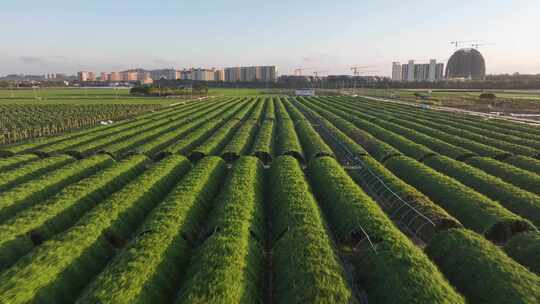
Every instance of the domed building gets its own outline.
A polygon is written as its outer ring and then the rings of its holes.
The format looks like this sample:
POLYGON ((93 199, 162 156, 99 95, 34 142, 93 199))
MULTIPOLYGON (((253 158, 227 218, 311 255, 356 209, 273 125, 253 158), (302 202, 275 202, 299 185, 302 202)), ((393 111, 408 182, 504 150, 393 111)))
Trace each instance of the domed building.
POLYGON ((455 52, 450 58, 447 65, 445 75, 447 79, 458 78, 477 80, 482 80, 485 78, 486 70, 485 61, 482 55, 478 50, 470 48, 465 49, 461 49, 455 52))

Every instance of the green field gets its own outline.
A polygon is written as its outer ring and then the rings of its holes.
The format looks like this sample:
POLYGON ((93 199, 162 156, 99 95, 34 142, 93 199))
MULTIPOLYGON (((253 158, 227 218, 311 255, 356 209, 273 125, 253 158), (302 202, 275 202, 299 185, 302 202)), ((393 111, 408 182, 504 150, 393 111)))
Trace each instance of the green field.
MULTIPOLYGON (((164 98, 142 97, 130 96, 128 88, 62 88, 38 88, 34 89, 28 88, 22 89, 0 89, 0 104, 19 103, 30 104, 28 103, 51 104, 59 103, 66 104, 86 104, 90 103, 94 104, 98 103, 109 104, 117 103, 126 104, 140 104, 144 103, 161 104, 170 104, 183 99, 173 98, 164 98)), ((281 90, 266 89, 226 88, 209 88, 208 96, 244 96, 273 95, 282 94, 281 90)))
MULTIPOLYGON (((391 304, 540 303, 540 279, 538 265, 540 233, 540 127, 507 121, 433 110, 404 104, 343 96, 298 97, 278 96, 222 96, 149 110, 126 105, 90 105, 52 105, 63 116, 84 117, 91 113, 110 115, 130 109, 139 111, 126 119, 0 147, 0 303, 266 303, 376 303, 391 304)), ((32 124, 31 117, 45 110, 43 105, 20 105, 12 113, 28 113, 25 120, 12 115, 14 126, 32 124)))
POLYGON ((266 89, 256 89, 236 88, 209 88, 209 96, 246 96, 269 95, 278 95, 282 92, 280 90, 266 89))
POLYGON ((390 89, 386 90, 380 89, 364 89, 356 92, 361 95, 398 99, 406 101, 424 103, 442 106, 453 107, 482 112, 494 112, 522 114, 540 114, 540 92, 537 90, 490 90, 485 92, 493 93, 497 96, 495 100, 483 100, 479 97, 483 92, 479 90, 468 91, 462 90, 430 90, 408 89, 390 89), (424 98, 417 97, 415 94, 421 94, 424 98))

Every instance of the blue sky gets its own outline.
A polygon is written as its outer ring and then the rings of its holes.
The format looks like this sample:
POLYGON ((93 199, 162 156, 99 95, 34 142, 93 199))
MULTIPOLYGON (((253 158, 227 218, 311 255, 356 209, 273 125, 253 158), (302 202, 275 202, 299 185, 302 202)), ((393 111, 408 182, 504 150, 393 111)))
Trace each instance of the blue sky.
POLYGON ((386 0, 327 1, 281 0, 259 2, 242 0, 214 1, 160 1, 118 0, 68 1, 60 0, 28 1, 3 1, 0 11, 0 74, 65 72, 72 73, 78 70, 109 71, 137 67, 149 68, 176 67, 217 67, 241 65, 277 65, 280 73, 291 73, 298 66, 315 67, 333 74, 350 72, 349 67, 355 65, 373 65, 378 74, 389 75, 392 61, 405 61, 409 59, 427 62, 431 57, 445 62, 454 50, 449 41, 460 40, 475 40, 495 44, 479 48, 486 58, 489 73, 540 73, 540 42, 538 38, 540 0, 466 0, 442 1, 412 0, 408 1, 386 0))

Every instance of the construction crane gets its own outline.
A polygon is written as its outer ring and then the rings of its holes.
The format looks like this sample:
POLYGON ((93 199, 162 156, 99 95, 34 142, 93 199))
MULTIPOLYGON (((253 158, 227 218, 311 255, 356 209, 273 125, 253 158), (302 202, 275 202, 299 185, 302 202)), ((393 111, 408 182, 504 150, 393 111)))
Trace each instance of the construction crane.
POLYGON ((313 73, 315 77, 313 80, 314 84, 315 82, 315 87, 317 87, 317 83, 318 83, 320 87, 321 83, 319 78, 319 74, 322 73, 328 73, 328 71, 324 71, 316 70, 318 71, 314 71, 313 73))
POLYGON ((302 76, 302 72, 306 70, 311 70, 315 68, 304 68, 300 67, 302 68, 298 68, 294 70, 294 75, 298 76, 302 76))
POLYGON ((318 77, 319 75, 319 73, 328 73, 328 71, 314 71, 313 73, 315 77, 318 77))
POLYGON ((458 48, 460 44, 469 43, 474 43, 479 41, 475 40, 468 40, 466 41, 454 41, 450 42, 452 46, 453 44, 456 49, 458 48))
POLYGON ((471 47, 475 49, 478 49, 478 47, 482 46, 486 46, 495 45, 492 43, 481 43, 483 44, 477 43, 473 43, 475 44, 471 44, 471 47))
POLYGON ((368 69, 375 67, 373 66, 366 65, 364 66, 354 66, 350 68, 354 75, 353 84, 353 95, 356 95, 356 87, 357 77, 361 75, 360 74, 364 73, 377 72, 373 70, 365 70, 368 69))
POLYGON ((353 70, 354 76, 359 76, 361 70, 372 68, 375 66, 364 65, 366 66, 354 66, 350 68, 351 70, 352 72, 353 70))

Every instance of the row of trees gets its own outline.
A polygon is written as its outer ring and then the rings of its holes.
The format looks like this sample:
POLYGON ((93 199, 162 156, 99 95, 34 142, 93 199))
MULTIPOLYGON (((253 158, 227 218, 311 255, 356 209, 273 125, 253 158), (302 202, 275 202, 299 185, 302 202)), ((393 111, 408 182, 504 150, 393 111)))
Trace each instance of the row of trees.
POLYGON ((188 85, 176 83, 173 81, 160 80, 150 85, 139 85, 135 86, 130 89, 130 94, 134 95, 149 96, 163 97, 172 96, 208 96, 208 86, 202 82, 198 82, 188 85))

